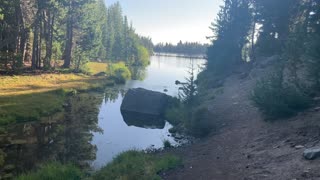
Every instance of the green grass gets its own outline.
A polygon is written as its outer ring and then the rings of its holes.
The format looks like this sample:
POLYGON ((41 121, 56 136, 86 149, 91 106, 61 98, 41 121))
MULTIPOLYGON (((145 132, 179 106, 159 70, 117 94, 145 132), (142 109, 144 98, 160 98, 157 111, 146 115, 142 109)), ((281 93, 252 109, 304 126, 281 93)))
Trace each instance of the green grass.
POLYGON ((48 164, 43 166, 38 170, 37 171, 22 175, 16 178, 16 180, 78 180, 84 178, 83 174, 80 169, 72 165, 63 165, 59 163, 50 163, 48 164))
POLYGON ((129 151, 119 155, 113 162, 102 169, 95 174, 92 178, 94 180, 149 180, 162 179, 158 174, 162 171, 168 170, 174 168, 178 166, 182 163, 180 158, 171 155, 167 155, 162 157, 155 156, 141 152, 135 151, 129 151))
POLYGON ((87 172, 87 177, 84 176, 85 173, 75 166, 70 164, 65 165, 55 162, 46 164, 42 166, 36 171, 30 172, 19 176, 14 179, 19 180, 78 180, 82 179, 91 180, 154 180, 161 179, 159 173, 163 171, 175 168, 181 165, 182 163, 181 159, 175 156, 171 155, 158 156, 138 151, 129 151, 121 154, 114 159, 113 162, 91 175, 90 177, 87 172))

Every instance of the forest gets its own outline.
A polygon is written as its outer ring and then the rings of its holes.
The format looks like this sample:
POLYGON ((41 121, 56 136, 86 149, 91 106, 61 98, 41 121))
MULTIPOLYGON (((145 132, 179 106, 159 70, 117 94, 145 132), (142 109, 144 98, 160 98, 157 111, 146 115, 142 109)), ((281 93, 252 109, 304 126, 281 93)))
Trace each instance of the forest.
MULTIPOLYGON (((1 0, 0 5, 0 179, 63 179, 107 179, 139 180, 144 179, 219 179, 271 179, 318 179, 320 175, 319 169, 320 149, 320 92, 320 0, 220 0, 221 5, 216 17, 208 27, 212 34, 202 34, 210 43, 183 41, 174 44, 163 37, 163 43, 153 44, 151 37, 141 36, 124 13, 119 2, 107 6, 103 0, 1 0), (143 112, 131 112, 123 115, 122 106, 129 91, 135 100, 128 103, 136 110, 140 108, 143 112), (156 117, 146 111, 158 103, 163 107, 156 117), (157 56, 157 53, 185 54, 190 56, 157 56), (202 55, 198 59, 191 55, 202 55)), ((187 2, 169 10, 176 12, 180 8, 187 8, 187 2)), ((160 9, 164 19, 172 15, 160 9)), ((143 4, 142 12, 144 18, 148 3, 143 4)), ((146 21, 154 26, 154 19, 146 21)), ((192 5, 206 3, 193 1, 192 5)), ((193 25, 198 24, 198 18, 193 25)), ((132 5, 135 12, 137 7, 132 5)))
POLYGON ((37 70, 35 69, 50 70, 61 66, 64 68, 71 68, 76 71, 80 71, 82 66, 89 61, 103 61, 116 62, 121 60, 129 64, 141 64, 144 56, 152 53, 152 42, 150 38, 139 36, 130 22, 127 17, 123 15, 121 7, 119 3, 115 3, 107 8, 103 0, 65 0, 61 1, 55 0, 29 0, 25 1, 15 0, 5 0, 0 3, 0 52, 0 69, 3 73, 24 71, 26 69, 37 70))
POLYGON ((281 1, 273 0, 225 0, 224 5, 218 14, 216 21, 212 23, 211 28, 213 32, 211 39, 212 43, 209 47, 207 53, 208 61, 206 69, 201 76, 205 79, 215 76, 211 82, 212 83, 233 73, 244 66, 247 67, 246 73, 257 64, 262 63, 268 59, 263 57, 272 57, 274 65, 268 76, 258 81, 253 93, 252 98, 256 104, 265 114, 274 118, 291 115, 298 111, 307 108, 311 103, 310 98, 316 96, 319 89, 319 84, 320 46, 319 42, 320 34, 320 3, 316 0, 285 0, 281 1))
POLYGON ((208 45, 195 42, 184 42, 180 41, 175 45, 174 45, 170 43, 160 43, 155 45, 154 47, 154 51, 157 53, 172 53, 176 54, 195 55, 202 55, 206 54, 207 49, 208 45))

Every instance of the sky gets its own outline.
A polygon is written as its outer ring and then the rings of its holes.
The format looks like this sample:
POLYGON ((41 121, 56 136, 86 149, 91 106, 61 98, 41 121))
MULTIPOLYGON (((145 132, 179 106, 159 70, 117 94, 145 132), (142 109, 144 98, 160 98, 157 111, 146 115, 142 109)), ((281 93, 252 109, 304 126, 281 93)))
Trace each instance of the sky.
POLYGON ((105 0, 107 5, 114 3, 119 1, 123 9, 124 15, 127 15, 129 20, 133 22, 133 26, 138 34, 151 37, 154 43, 165 42, 169 42, 175 44, 181 40, 183 41, 209 43, 205 36, 211 36, 212 33, 209 27, 213 21, 214 21, 222 3, 222 0, 105 0))

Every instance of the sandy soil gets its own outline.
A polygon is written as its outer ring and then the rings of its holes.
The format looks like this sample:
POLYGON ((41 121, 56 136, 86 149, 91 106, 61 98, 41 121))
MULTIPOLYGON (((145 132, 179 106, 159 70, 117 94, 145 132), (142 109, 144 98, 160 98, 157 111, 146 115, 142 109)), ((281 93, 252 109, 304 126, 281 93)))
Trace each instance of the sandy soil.
POLYGON ((262 116, 258 110, 253 106, 249 98, 250 93, 255 80, 248 78, 241 80, 236 75, 228 79, 224 86, 224 93, 216 97, 210 104, 208 108, 212 111, 212 120, 224 127, 207 138, 187 147, 183 147, 171 150, 169 150, 173 153, 183 157, 184 163, 183 167, 177 169, 163 174, 163 179, 176 180, 263 180, 297 180, 304 179, 313 180, 320 179, 320 160, 308 161, 303 158, 302 153, 307 148, 316 146, 320 146, 320 113, 315 110, 311 109, 302 113, 295 117, 289 119, 272 122, 264 121, 262 116))

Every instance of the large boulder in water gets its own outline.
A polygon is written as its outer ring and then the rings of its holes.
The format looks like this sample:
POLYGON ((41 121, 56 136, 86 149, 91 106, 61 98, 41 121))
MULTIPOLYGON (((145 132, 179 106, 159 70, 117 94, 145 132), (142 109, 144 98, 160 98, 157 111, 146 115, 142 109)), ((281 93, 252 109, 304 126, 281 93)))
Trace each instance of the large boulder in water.
POLYGON ((169 99, 171 97, 163 93, 148 90, 141 88, 137 88, 135 89, 130 89, 126 94, 123 100, 121 107, 121 112, 124 118, 125 122, 129 125, 134 125, 140 127, 150 127, 163 128, 165 123, 162 117, 164 113, 169 99))
POLYGON ((150 115, 159 116, 163 115, 164 112, 168 102, 170 96, 167 95, 163 93, 148 90, 141 88, 137 88, 135 89, 130 89, 126 94, 121 105, 121 111, 132 112, 146 114, 150 115))

